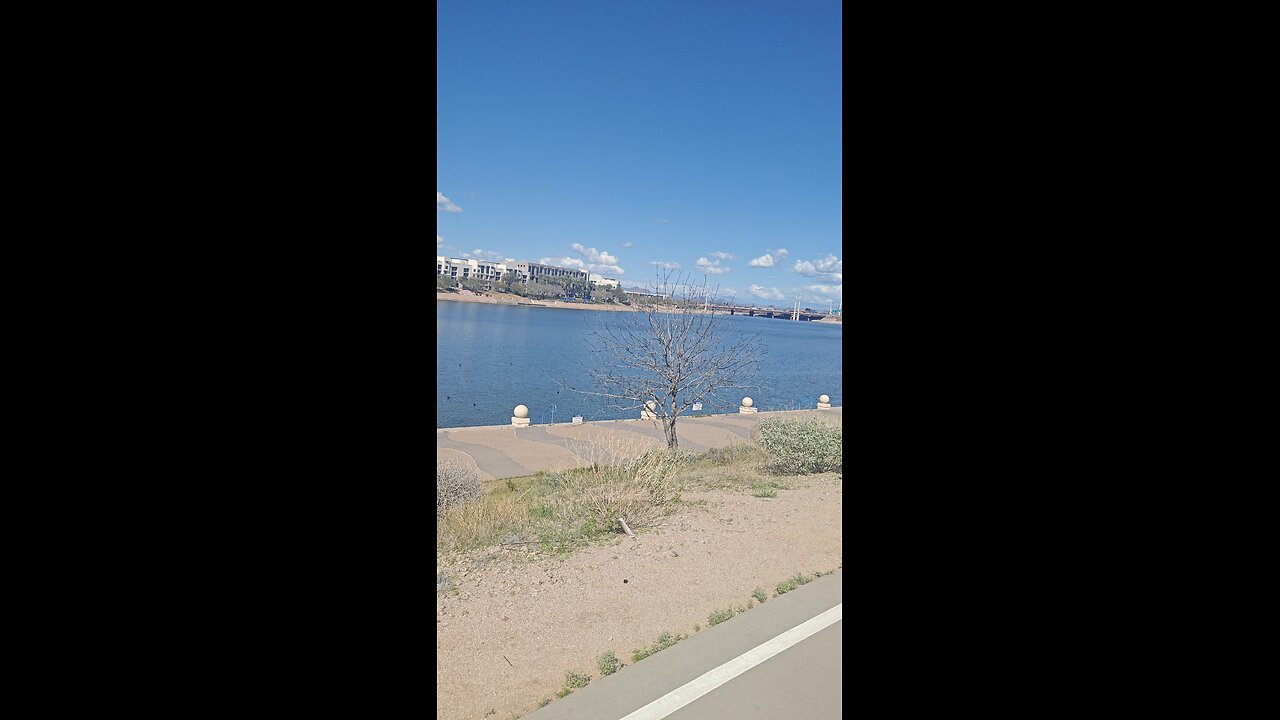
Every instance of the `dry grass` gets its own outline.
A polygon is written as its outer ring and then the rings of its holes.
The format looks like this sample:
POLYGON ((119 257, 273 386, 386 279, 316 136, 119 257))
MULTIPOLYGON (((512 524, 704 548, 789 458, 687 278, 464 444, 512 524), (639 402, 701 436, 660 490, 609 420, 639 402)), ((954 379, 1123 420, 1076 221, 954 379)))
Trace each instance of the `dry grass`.
POLYGON ((560 502, 569 516, 594 519, 602 528, 616 524, 619 517, 625 519, 630 526, 643 527, 653 523, 669 512, 679 497, 680 487, 676 477, 681 468, 690 462, 689 455, 647 448, 643 444, 625 440, 617 440, 603 447, 592 447, 579 452, 586 467, 560 472, 555 479, 562 493, 560 502), (591 456, 597 454, 605 456, 597 459, 591 456))
POLYGON ((465 550, 508 543, 535 543, 544 551, 562 555, 585 541, 621 534, 618 518, 624 518, 634 530, 649 526, 671 511, 679 500, 680 486, 675 477, 690 460, 688 454, 674 454, 653 448, 652 443, 624 438, 602 444, 571 446, 581 467, 492 482, 479 503, 449 508, 439 517, 437 547, 441 551, 465 550))
POLYGON ((755 445, 742 444, 707 452, 688 465, 676 480, 686 488, 702 490, 736 490, 749 489, 758 484, 767 481, 764 465, 768 457, 764 451, 755 445))
POLYGON ((481 483, 473 469, 458 461, 447 460, 437 463, 436 487, 437 495, 437 518, 449 509, 473 503, 480 499, 482 492, 481 483))
POLYGON ((438 547, 448 550, 498 544, 509 534, 520 535, 528 523, 528 505, 508 490, 504 493, 491 493, 484 496, 481 502, 449 509, 442 514, 438 523, 438 547))
POLYGON ((505 543, 528 544, 546 553, 562 556, 587 543, 621 535, 620 517, 636 532, 656 524, 680 506, 683 490, 723 490, 766 493, 809 482, 801 478, 787 479, 790 485, 780 483, 768 466, 771 455, 753 444, 741 444, 695 456, 688 453, 671 453, 646 438, 611 437, 604 443, 569 443, 578 467, 489 482, 478 502, 446 508, 438 520, 437 550, 448 552, 490 547, 505 543))

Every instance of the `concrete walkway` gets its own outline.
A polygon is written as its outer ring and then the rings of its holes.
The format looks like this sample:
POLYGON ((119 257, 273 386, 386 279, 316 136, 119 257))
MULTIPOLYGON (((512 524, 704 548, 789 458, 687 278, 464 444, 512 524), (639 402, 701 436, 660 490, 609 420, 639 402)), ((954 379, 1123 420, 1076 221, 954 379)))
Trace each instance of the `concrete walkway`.
POLYGON ((770 720, 799 718, 819 720, 842 719, 842 620, 831 621, 842 614, 843 572, 838 570, 704 631, 637 663, 630 663, 618 673, 602 678, 593 666, 591 684, 524 717, 528 720, 723 720, 770 720), (804 627, 815 620, 815 632, 805 633, 804 627))
MULTIPOLYGON (((499 479, 585 466, 595 462, 608 464, 618 457, 634 454, 648 449, 665 447, 665 437, 659 421, 638 420, 596 421, 575 425, 568 423, 533 425, 526 428, 508 426, 486 426, 437 429, 437 459, 457 459, 472 465, 481 473, 482 479, 499 479)), ((682 418, 675 425, 680 449, 695 453, 749 442, 760 421, 770 417, 817 417, 836 424, 842 423, 842 406, 828 409, 766 412, 682 418)))

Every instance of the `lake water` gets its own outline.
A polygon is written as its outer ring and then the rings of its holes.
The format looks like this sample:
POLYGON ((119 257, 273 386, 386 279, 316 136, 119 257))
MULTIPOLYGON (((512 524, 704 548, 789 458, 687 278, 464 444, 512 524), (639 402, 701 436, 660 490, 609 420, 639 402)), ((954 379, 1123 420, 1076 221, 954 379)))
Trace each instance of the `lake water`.
MULTIPOLYGON (((552 422, 569 422, 575 414, 587 421, 606 419, 633 419, 639 416, 636 410, 621 412, 610 407, 605 399, 577 394, 556 384, 559 379, 574 387, 590 387, 584 366, 592 360, 586 346, 586 335, 604 324, 628 320, 632 314, 463 302, 437 301, 437 427, 509 425, 515 405, 526 404, 532 423, 552 422)), ((748 394, 761 411, 816 406, 818 395, 829 394, 832 405, 842 405, 841 325, 743 316, 719 316, 732 333, 749 334, 759 332, 763 348, 753 390, 744 393, 735 389, 704 401, 703 413, 735 413, 742 397, 748 394)))

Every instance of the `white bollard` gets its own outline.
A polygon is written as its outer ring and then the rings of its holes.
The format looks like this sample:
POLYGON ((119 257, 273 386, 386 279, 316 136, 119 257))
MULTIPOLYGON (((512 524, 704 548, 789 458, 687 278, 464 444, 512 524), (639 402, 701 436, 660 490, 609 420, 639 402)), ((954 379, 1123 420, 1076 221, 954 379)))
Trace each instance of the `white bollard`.
POLYGON ((530 423, 528 416, 528 408, 522 404, 515 407, 512 419, 512 426, 517 427, 528 427, 530 423))
POLYGON ((757 409, 753 407, 753 399, 749 397, 744 397, 741 405, 739 409, 739 414, 752 414, 757 412, 757 409))
POLYGON ((831 408, 829 396, 824 394, 819 397, 817 407, 821 409, 827 409, 831 408))

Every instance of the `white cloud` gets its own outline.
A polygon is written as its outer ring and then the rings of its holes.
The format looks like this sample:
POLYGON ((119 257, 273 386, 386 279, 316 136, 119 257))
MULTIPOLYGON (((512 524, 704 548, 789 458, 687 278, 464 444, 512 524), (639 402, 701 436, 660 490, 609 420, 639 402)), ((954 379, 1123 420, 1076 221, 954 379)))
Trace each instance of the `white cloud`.
POLYGON ((581 259, 565 257, 543 257, 537 261, 538 264, 549 265, 581 270, 585 269, 585 264, 581 259))
POLYGON ((842 299, 842 284, 833 286, 819 285, 810 285, 807 289, 808 292, 814 293, 824 299, 842 299))
POLYGON ((579 243, 574 243, 570 246, 574 251, 586 258, 589 263, 595 263, 613 265, 618 264, 618 257, 609 254, 607 251, 599 251, 595 248, 587 248, 579 243))
POLYGON ((437 248, 441 248, 444 244, 444 240, 442 236, 437 235, 437 248))
POLYGON ((625 270, 616 264, 588 263, 579 258, 563 257, 544 257, 537 261, 538 263, 595 273, 617 275, 625 274, 625 270))
POLYGON ((462 212, 462 209, 456 205, 439 191, 437 191, 437 210, 443 210, 449 212, 462 212))
POLYGON ((650 222, 654 224, 664 224, 669 223, 669 220, 661 218, 656 217, 652 218, 650 222))
POLYGON ((631 248, 634 246, 634 242, 629 241, 621 243, 623 244, 620 245, 625 248, 631 248))
POLYGON ((486 260, 497 261, 503 259, 503 254, 493 251, 488 251, 480 249, 476 249, 469 253, 464 253, 463 256, 469 258, 474 258, 480 260, 486 260))
POLYGON ((705 257, 700 257, 695 263, 697 267, 705 273, 715 275, 726 274, 730 272, 730 268, 720 266, 720 260, 712 261, 705 257))
POLYGON ((619 259, 605 251, 600 251, 595 248, 585 247, 579 243, 573 243, 570 248, 583 257, 585 261, 574 258, 561 258, 544 264, 555 264, 562 267, 570 267, 596 273, 617 275, 624 274, 625 270, 619 266, 619 259))
POLYGON ((758 267, 770 268, 786 259, 790 252, 784 248, 775 251, 767 249, 763 256, 756 258, 749 262, 749 266, 758 267))
POLYGON ((785 299, 785 295, 781 291, 776 288, 768 288, 754 284, 749 287, 749 292, 756 297, 764 299, 777 300, 785 299))
POLYGON ((791 271, 804 276, 817 278, 821 281, 842 283, 842 262, 833 255, 828 254, 826 258, 814 262, 806 261, 796 261, 791 271))
POLYGON ((714 252, 710 255, 720 260, 731 260, 735 259, 733 255, 725 252, 714 252))
POLYGON ((674 262, 650 261, 648 264, 652 265, 658 268, 670 270, 680 269, 681 267, 680 263, 674 262))

